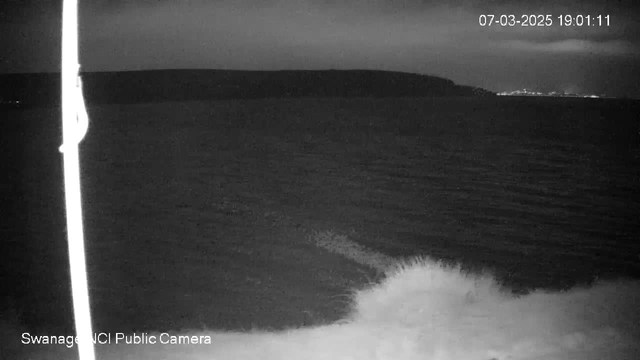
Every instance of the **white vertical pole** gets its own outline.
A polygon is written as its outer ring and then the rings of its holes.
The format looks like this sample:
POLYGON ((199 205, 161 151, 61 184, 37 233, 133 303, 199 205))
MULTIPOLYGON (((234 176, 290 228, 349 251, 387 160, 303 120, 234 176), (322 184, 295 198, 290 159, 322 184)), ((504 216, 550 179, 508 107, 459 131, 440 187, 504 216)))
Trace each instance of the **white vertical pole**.
POLYGON ((63 145, 60 149, 64 156, 64 176, 68 245, 75 325, 78 342, 79 359, 84 360, 95 360, 92 339, 92 329, 90 313, 85 256, 81 201, 78 144, 86 130, 86 123, 81 124, 86 118, 81 86, 79 82, 78 41, 78 7, 77 0, 63 0, 62 27, 62 53, 61 76, 63 145))

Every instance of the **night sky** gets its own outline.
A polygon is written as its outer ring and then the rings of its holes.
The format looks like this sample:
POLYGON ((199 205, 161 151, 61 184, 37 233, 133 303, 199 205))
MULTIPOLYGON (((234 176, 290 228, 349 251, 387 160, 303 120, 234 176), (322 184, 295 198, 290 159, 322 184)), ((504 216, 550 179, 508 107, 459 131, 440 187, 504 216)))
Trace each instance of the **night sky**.
MULTIPOLYGON (((498 92, 527 88, 540 91, 558 91, 640 97, 640 1, 568 1, 564 0, 456 1, 374 0, 80 0, 80 52, 83 71, 105 71, 190 68, 271 70, 282 69, 371 69, 404 71, 446 77, 459 84, 477 86, 498 92), (514 14, 519 21, 523 14, 552 15, 553 25, 540 27, 502 26, 481 27, 478 18, 483 14, 514 14), (559 26, 559 14, 590 15, 594 23, 598 15, 609 16, 609 26, 559 26)), ((60 70, 61 4, 34 0, 0 1, 0 73, 55 72, 60 70)))

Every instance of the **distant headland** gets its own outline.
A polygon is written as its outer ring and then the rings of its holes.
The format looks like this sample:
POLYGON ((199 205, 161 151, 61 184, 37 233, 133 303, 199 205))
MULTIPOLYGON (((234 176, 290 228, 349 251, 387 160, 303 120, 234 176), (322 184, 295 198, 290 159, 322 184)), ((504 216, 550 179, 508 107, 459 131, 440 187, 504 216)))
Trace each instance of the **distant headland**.
MULTIPOLYGON (((271 71, 219 70, 148 70, 144 71, 102 72, 82 73, 86 102, 97 104, 115 104, 224 99, 287 98, 314 97, 430 97, 464 96, 495 96, 495 93, 477 87, 456 85, 453 81, 439 77, 400 72, 367 70, 293 70, 271 71)), ((60 73, 31 73, 27 74, 0 74, 0 106, 15 106, 19 107, 58 106, 60 102, 60 73)))

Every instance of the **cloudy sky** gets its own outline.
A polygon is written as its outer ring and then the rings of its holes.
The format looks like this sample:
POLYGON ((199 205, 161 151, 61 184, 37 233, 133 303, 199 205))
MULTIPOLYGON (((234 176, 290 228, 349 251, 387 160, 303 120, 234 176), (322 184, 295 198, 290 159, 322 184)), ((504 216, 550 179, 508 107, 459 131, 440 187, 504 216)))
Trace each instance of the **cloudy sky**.
MULTIPOLYGON (((637 1, 605 0, 503 0, 485 1, 463 0, 441 1, 419 0, 80 0, 80 45, 81 63, 85 71, 103 71, 181 68, 254 69, 374 69, 403 71, 441 76, 462 84, 482 87, 494 91, 505 91, 525 88, 547 91, 551 90, 640 97, 640 7, 637 1), (496 16, 513 14, 518 21, 522 15, 552 15, 551 26, 480 26, 479 20, 482 14, 496 16), (601 26, 561 26, 558 17, 563 14, 590 16, 593 24, 599 14, 603 17, 601 26)), ((0 0, 0 73, 33 72, 54 72, 60 70, 61 1, 15 0, 0 0)))

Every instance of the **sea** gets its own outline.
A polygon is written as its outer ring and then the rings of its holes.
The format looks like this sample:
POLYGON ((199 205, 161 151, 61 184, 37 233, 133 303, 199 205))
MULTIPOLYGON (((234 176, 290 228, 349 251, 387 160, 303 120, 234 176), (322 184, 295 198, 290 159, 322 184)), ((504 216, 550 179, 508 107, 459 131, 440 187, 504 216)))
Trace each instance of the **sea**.
MULTIPOLYGON (((541 289, 560 291, 606 279, 640 278, 640 102, 630 100, 518 97, 458 98, 338 98, 266 99, 99 105, 89 105, 89 130, 80 147, 83 216, 92 306, 99 324, 125 331, 123 323, 135 322, 131 329, 168 327, 249 328, 253 325, 278 327, 302 325, 295 317, 265 315, 291 303, 339 318, 345 312, 328 310, 339 305, 320 296, 375 280, 376 273, 335 285, 332 279, 349 278, 357 265, 309 244, 309 237, 319 233, 338 234, 372 251, 397 259, 423 256, 463 265, 471 271, 487 269, 516 294, 541 289), (266 291, 245 299, 238 278, 266 291), (297 291, 279 291, 274 284, 288 284, 297 291), (251 314, 251 320, 232 322, 243 314, 251 314)), ((71 315, 62 167, 60 109, 56 108, 2 109, 2 270, 3 308, 27 328, 69 328, 71 315)))

